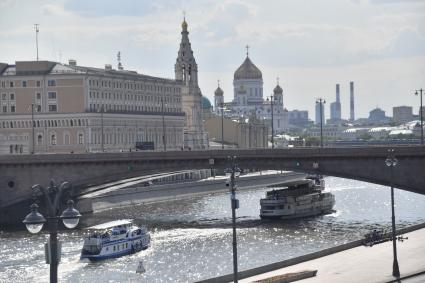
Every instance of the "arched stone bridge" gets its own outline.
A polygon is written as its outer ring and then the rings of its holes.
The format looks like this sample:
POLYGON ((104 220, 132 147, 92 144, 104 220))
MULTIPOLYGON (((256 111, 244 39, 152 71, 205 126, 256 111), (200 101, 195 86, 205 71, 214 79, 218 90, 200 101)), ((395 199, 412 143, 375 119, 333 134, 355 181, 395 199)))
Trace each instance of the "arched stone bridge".
MULTIPOLYGON (((65 154, 6 156, 0 156, 0 209, 10 206, 29 199, 31 195, 30 187, 35 184, 47 185, 51 177, 58 182, 67 181, 72 182, 75 193, 89 185, 99 184, 134 176, 187 169, 213 168, 222 170, 228 166, 227 156, 237 156, 237 162, 240 168, 253 169, 264 169, 291 170, 305 172, 317 172, 321 174, 370 182, 383 185, 390 185, 390 173, 384 162, 388 153, 386 147, 348 147, 346 148, 299 148, 275 149, 221 150, 195 151, 151 152, 105 153, 93 154, 65 154), (318 163, 318 169, 313 168, 313 163, 318 163)), ((401 189, 425 195, 425 147, 417 146, 401 146, 395 147, 395 156, 399 161, 394 170, 394 187, 401 189)))

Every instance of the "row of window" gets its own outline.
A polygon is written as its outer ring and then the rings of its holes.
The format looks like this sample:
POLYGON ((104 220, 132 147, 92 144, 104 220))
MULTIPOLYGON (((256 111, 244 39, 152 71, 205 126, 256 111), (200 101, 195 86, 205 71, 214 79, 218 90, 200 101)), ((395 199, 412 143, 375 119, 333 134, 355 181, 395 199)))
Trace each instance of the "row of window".
MULTIPOLYGON (((89 125, 87 119, 61 119, 57 120, 37 120, 33 121, 33 126, 36 128, 43 128, 60 127, 78 127, 85 126, 89 125)), ((0 128, 32 128, 31 120, 27 120, 23 121, 2 121, 0 124, 0 128)))
MULTIPOLYGON (((120 93, 102 92, 90 91, 88 96, 92 99, 99 99, 128 100, 140 101, 151 102, 155 102, 160 103, 162 97, 154 95, 143 95, 142 93, 134 94, 130 93, 126 94, 120 93)), ((165 96, 164 99, 164 103, 177 103, 181 101, 181 97, 173 97, 165 96)))
POLYGON ((7 100, 9 98, 9 100, 15 100, 15 94, 13 93, 9 93, 9 95, 8 97, 7 93, 2 93, 1 96, 2 100, 7 100))
POLYGON ((94 87, 104 87, 120 89, 143 90, 159 92, 165 92, 180 93, 180 89, 179 87, 171 86, 165 86, 161 85, 149 84, 137 82, 117 82, 109 80, 106 81, 102 80, 89 80, 89 86, 94 87))
MULTIPOLYGON (((17 82, 20 82, 18 81, 1 81, 1 87, 4 88, 9 87, 7 88, 12 88, 17 87, 17 82)), ((52 79, 48 80, 47 84, 49 87, 53 87, 56 86, 56 80, 52 79)), ((20 85, 24 88, 28 87, 28 81, 26 80, 22 80, 20 85)), ((38 80, 36 82, 36 87, 41 87, 41 82, 42 81, 38 80)))
MULTIPOLYGON (((161 112, 162 108, 159 106, 155 107, 149 106, 125 105, 120 105, 98 104, 90 104, 89 107, 89 111, 91 112, 95 112, 122 111, 126 111, 131 112, 135 111, 142 112, 161 112)), ((178 108, 164 107, 164 112, 168 113, 172 113, 181 112, 180 108, 178 108)))
MULTIPOLYGON (((55 133, 50 133, 50 145, 55 146, 53 145, 58 145, 57 134, 55 133)), ((68 133, 64 133, 63 136, 63 145, 70 145, 70 134, 68 133)), ((78 133, 77 136, 77 141, 79 145, 83 145, 84 143, 84 134, 82 133, 78 133)), ((39 133, 38 135, 37 133, 37 145, 39 145, 39 146, 44 144, 43 138, 43 134, 39 133)))

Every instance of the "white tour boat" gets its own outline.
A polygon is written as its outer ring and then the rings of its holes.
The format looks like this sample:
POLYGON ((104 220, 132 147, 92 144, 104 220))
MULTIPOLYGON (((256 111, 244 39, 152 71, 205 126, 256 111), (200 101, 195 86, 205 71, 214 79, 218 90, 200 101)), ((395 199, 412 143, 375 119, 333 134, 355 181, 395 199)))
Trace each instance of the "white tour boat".
POLYGON ((333 212, 333 207, 335 203, 335 196, 329 192, 323 192, 324 188, 324 181, 322 177, 318 176, 310 176, 305 179, 292 182, 286 183, 284 188, 278 189, 274 189, 266 193, 266 197, 260 200, 260 218, 290 219, 325 214, 333 212))
POLYGON ((118 220, 101 224, 88 228, 88 229, 96 231, 92 234, 84 238, 84 244, 81 253, 81 260, 86 258, 92 261, 101 260, 109 258, 113 258, 138 252, 142 250, 147 249, 150 245, 150 235, 145 227, 138 227, 132 224, 132 220, 118 220))

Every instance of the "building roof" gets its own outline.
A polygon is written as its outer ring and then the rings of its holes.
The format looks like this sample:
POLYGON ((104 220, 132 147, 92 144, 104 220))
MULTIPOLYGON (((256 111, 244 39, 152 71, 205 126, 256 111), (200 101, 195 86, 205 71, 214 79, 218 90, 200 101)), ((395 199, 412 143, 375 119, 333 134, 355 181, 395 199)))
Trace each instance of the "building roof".
POLYGON ((245 60, 240 67, 236 70, 234 74, 234 78, 235 80, 242 79, 262 79, 262 73, 252 62, 248 56, 247 56, 245 60))
POLYGON ((207 97, 203 96, 202 97, 202 108, 205 109, 210 109, 212 107, 211 103, 207 97))

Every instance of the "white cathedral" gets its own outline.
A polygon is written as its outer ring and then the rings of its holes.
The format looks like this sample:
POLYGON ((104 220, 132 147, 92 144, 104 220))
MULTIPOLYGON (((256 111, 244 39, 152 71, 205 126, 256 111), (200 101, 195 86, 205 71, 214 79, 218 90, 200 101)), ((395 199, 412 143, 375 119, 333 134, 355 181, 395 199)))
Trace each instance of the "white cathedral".
POLYGON ((234 116, 242 118, 250 118, 253 114, 258 119, 266 120, 270 124, 273 119, 273 126, 274 134, 278 134, 284 132, 288 127, 288 111, 284 108, 283 99, 283 90, 278 82, 273 91, 273 95, 267 96, 264 100, 263 89, 263 83, 262 72, 252 63, 247 49, 246 58, 240 67, 234 73, 233 87, 234 97, 231 103, 224 103, 223 91, 219 85, 214 94, 214 108, 217 115, 221 114, 221 110, 223 106, 227 108, 228 112, 227 116, 234 116))

